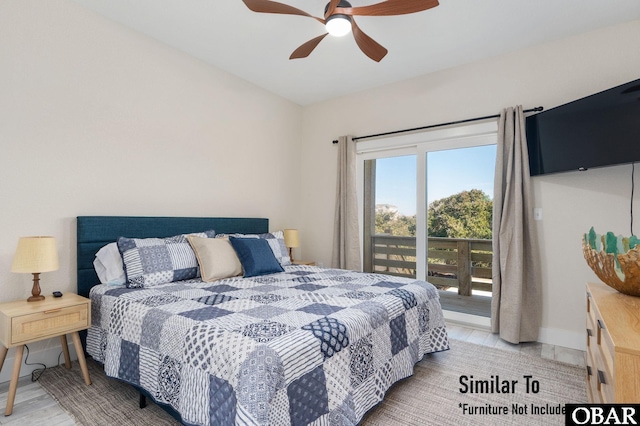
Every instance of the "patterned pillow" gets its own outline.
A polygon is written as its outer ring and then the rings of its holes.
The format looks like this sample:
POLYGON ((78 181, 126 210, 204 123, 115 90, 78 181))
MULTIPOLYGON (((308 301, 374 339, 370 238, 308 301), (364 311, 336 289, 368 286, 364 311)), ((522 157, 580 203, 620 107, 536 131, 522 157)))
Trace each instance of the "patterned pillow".
MULTIPOLYGON (((117 243, 123 262, 126 279, 126 288, 140 288, 153 286, 171 282, 185 280, 199 277, 200 273, 196 256, 185 234, 166 238, 149 238, 143 239, 119 237, 117 243)), ((215 232, 213 230, 200 233, 189 234, 199 237, 210 238, 215 237, 215 232)))
POLYGON ((230 236, 236 238, 259 238, 267 240, 271 249, 281 266, 291 265, 291 260, 287 248, 284 241, 284 235, 283 231, 276 231, 271 233, 257 234, 217 234, 215 238, 224 238, 230 236))

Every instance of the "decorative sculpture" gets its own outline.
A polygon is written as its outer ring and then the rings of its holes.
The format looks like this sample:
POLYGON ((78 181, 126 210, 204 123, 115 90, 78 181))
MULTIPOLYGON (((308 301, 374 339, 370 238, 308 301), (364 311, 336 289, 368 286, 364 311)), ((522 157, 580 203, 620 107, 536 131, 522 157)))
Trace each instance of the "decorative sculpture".
POLYGON ((597 276, 605 283, 619 292, 629 295, 640 297, 640 240, 635 236, 628 237, 616 236, 611 231, 603 235, 596 234, 593 227, 584 235, 582 243, 584 256, 588 264, 597 276))

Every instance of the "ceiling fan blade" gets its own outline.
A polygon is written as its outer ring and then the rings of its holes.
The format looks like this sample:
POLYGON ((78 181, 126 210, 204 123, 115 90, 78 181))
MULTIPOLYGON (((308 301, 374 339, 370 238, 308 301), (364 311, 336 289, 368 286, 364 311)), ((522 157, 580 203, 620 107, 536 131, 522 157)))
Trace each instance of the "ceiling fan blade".
POLYGON ((340 0, 331 0, 325 14, 325 19, 332 15, 340 2, 340 0))
POLYGON ((389 0, 367 6, 346 8, 335 7, 335 13, 357 16, 388 16, 408 14, 419 12, 438 6, 439 4, 438 0, 389 0))
POLYGON ((354 38, 358 46, 359 46, 363 53, 376 62, 380 62, 388 52, 386 48, 385 48, 379 44, 366 34, 359 28, 355 22, 355 19, 352 18, 351 21, 354 38))
POLYGON ((267 0, 243 0, 246 6, 252 11, 260 13, 270 13, 279 14, 296 15, 310 17, 318 21, 323 24, 325 24, 325 20, 311 15, 301 10, 283 3, 267 0))
POLYGON ((322 35, 310 40, 303 44, 294 51, 291 55, 289 59, 296 59, 303 58, 307 57, 328 34, 328 32, 322 35))

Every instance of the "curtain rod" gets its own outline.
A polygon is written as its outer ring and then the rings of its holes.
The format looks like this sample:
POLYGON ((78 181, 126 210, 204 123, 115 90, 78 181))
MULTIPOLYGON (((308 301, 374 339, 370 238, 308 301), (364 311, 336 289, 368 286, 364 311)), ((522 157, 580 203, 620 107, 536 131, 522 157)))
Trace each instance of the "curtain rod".
MULTIPOLYGON (((409 132, 434 128, 470 122, 483 120, 493 118, 499 118, 501 114, 492 115, 456 121, 425 126, 382 133, 364 136, 356 137, 352 138, 353 141, 356 141, 371 138, 409 132)), ((544 107, 541 106, 529 109, 522 111, 525 113, 542 111, 544 107)), ((337 144, 339 140, 334 140, 332 144, 337 144)))

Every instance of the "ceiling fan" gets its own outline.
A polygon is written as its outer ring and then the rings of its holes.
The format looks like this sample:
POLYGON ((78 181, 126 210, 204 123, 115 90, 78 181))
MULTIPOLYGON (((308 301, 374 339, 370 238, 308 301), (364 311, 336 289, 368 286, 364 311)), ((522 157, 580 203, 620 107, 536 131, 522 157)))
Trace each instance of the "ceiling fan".
POLYGON ((310 17, 326 26, 327 33, 312 39, 303 44, 292 53, 289 59, 306 58, 329 33, 335 36, 342 36, 352 32, 355 40, 362 52, 377 63, 389 52, 361 30, 355 22, 354 16, 388 16, 408 14, 423 11, 440 5, 437 0, 388 0, 367 6, 353 7, 347 0, 330 0, 325 9, 324 18, 315 17, 301 10, 289 5, 269 0, 243 0, 246 6, 254 12, 296 15, 310 17))

